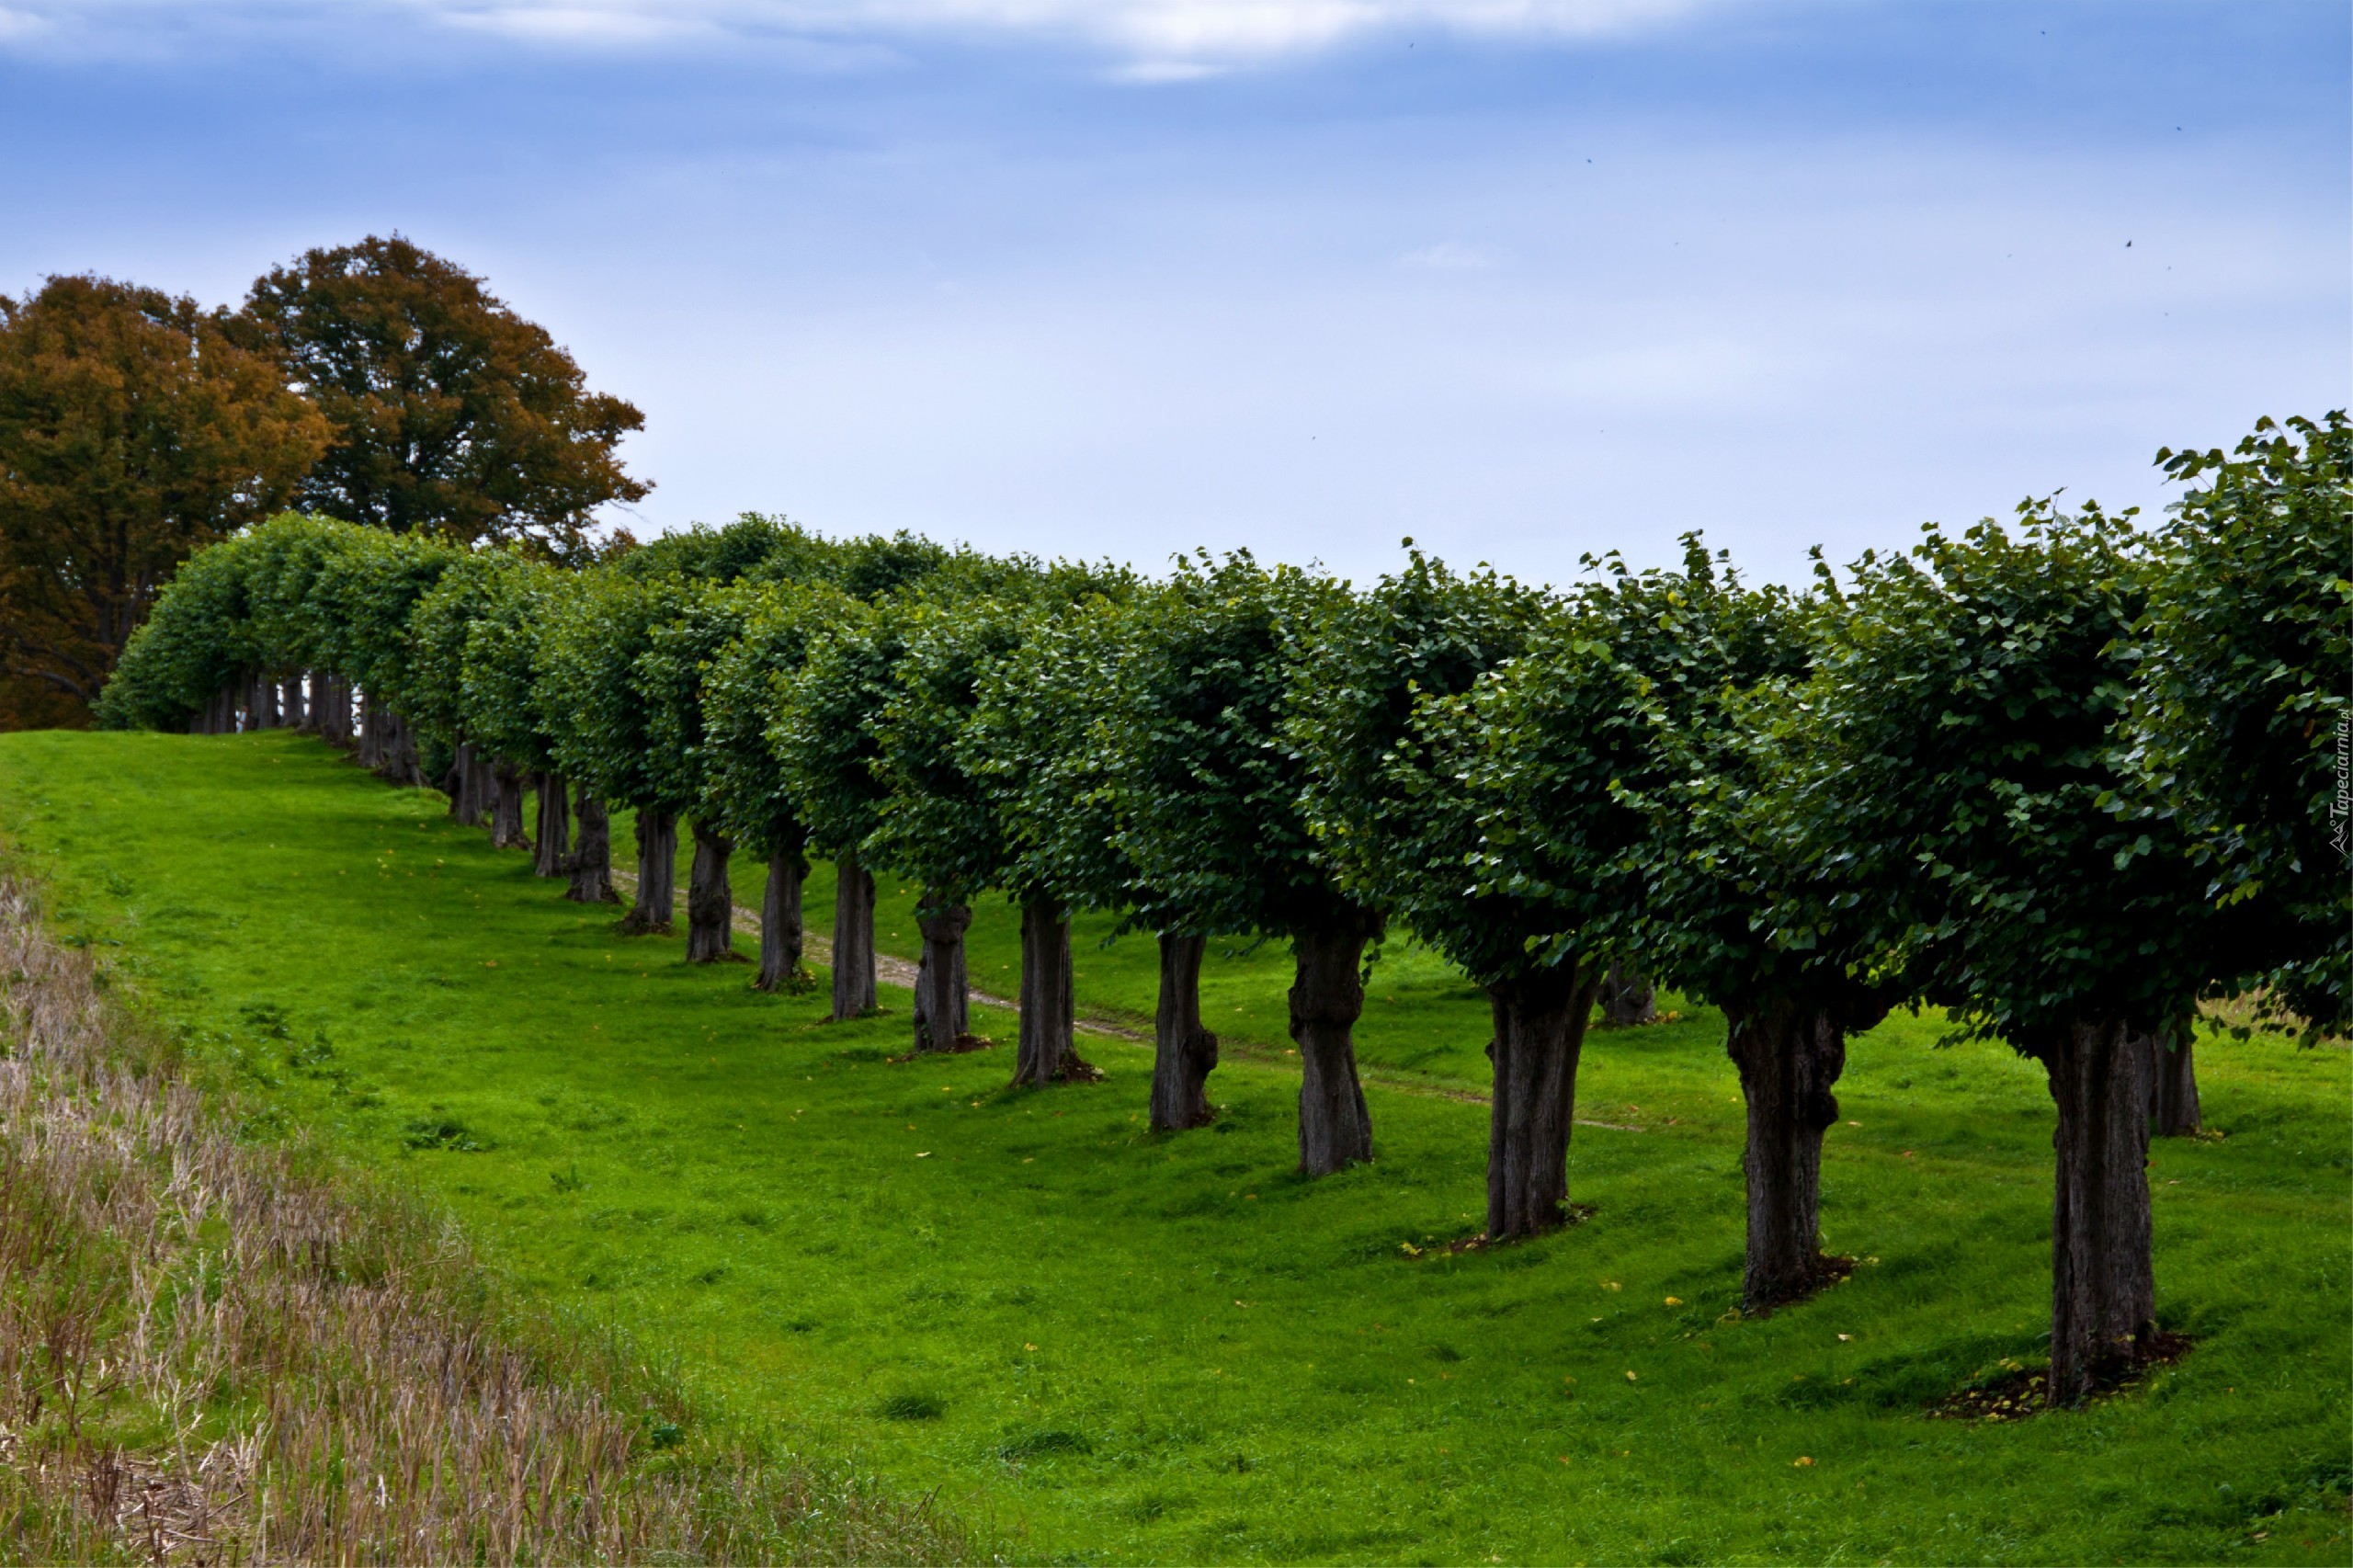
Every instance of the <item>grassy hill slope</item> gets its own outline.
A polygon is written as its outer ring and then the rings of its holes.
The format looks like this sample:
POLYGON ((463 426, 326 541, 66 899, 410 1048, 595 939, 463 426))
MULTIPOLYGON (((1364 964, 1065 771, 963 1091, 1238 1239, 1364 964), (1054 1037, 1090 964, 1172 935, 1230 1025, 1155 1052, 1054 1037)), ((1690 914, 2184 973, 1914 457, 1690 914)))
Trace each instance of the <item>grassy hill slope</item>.
MULTIPOLYGON (((1261 1041, 1211 1078, 1217 1127, 1167 1139, 1142 1131, 1148 1051, 1089 1040, 1103 1084, 1008 1095, 1009 1049, 904 1064, 904 993, 876 1020, 825 1025, 821 998, 759 995, 739 966, 688 967, 677 938, 628 938, 445 817, 438 795, 392 790, 297 736, 0 735, 0 833, 55 889, 56 919, 204 1051, 234 1062, 273 1108, 449 1202, 492 1259, 531 1289, 590 1301, 681 1351, 691 1376, 812 1449, 852 1457, 1050 1557, 1095 1559, 2346 1561, 2348 1393, 2348 1054, 2267 1040, 2200 1046, 2211 1139, 2154 1151, 2160 1317, 2199 1339, 2187 1361, 2090 1410, 1989 1426, 1930 1418, 1924 1407, 1965 1382, 2034 1360, 2047 1324, 2051 1107, 2038 1068, 1995 1046, 1935 1050, 1936 1022, 1900 1016, 1855 1044, 1823 1172, 1827 1240, 1866 1260, 1849 1283, 1766 1321, 1739 1321, 1741 1107, 1714 1014, 1589 1041, 1575 1136, 1571 1188, 1593 1220, 1531 1245, 1454 1256, 1435 1244, 1472 1232, 1483 1202, 1485 1109, 1459 1092, 1480 1082, 1484 1003, 1426 954, 1377 971, 1364 1036, 1378 1162, 1317 1184, 1294 1176, 1293 1075, 1279 1054, 1283 958, 1273 945, 1217 963, 1209 993, 1220 1023, 1261 1041)), ((1082 999, 1115 1010, 1149 1006, 1150 947, 1134 940, 1079 952, 1082 999)), ((976 927, 975 982, 1006 991, 1011 921, 996 907, 976 927)), ((982 1013, 975 1028, 1010 1041, 1012 1019, 982 1013)))

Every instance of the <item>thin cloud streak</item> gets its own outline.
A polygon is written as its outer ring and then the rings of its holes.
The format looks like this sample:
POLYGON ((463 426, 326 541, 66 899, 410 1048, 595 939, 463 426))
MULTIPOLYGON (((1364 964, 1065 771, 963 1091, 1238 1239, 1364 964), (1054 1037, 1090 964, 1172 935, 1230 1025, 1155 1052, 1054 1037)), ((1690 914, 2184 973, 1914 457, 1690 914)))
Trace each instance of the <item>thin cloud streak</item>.
POLYGON ((1235 69, 1296 62, 1381 35, 1408 32, 1475 40, 1563 42, 1654 28, 1692 13, 1699 0, 36 0, 0 11, 0 42, 43 43, 83 55, 152 54, 158 28, 184 36, 210 30, 405 20, 460 33, 502 37, 525 45, 597 51, 657 46, 688 51, 773 40, 1039 41, 1096 50, 1114 59, 1113 78, 1143 83, 1181 82, 1235 69))

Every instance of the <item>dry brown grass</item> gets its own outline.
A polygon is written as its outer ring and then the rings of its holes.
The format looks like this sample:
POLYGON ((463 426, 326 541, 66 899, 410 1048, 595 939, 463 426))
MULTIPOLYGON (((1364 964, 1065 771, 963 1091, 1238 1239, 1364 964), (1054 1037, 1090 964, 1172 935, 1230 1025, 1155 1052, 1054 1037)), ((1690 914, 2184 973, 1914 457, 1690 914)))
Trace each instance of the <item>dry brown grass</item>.
POLYGON ((0 875, 0 1560, 40 1562, 401 1562, 961 1561, 975 1544, 948 1520, 710 1426, 612 1338, 515 1312, 449 1228, 412 1203, 355 1183, 310 1148, 239 1139, 232 1103, 196 1085, 167 1045, 117 1006, 87 956, 50 940, 25 884, 0 875))

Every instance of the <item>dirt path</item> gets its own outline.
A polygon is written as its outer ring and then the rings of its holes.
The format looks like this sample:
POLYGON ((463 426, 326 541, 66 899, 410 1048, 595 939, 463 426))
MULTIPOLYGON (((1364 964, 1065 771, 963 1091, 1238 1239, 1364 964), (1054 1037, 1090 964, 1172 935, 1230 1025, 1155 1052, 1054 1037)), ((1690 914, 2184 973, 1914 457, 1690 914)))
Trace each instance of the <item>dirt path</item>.
MULTIPOLYGON (((1451 1086, 1361 1063, 1358 1072, 1362 1080, 1401 1093, 1483 1106, 1491 1104, 1490 1095, 1472 1089, 1451 1086)), ((1245 1041, 1221 1040, 1221 1051, 1230 1057, 1280 1066, 1297 1067, 1292 1053, 1245 1041)), ((878 980, 903 988, 913 989, 918 967, 911 961, 878 951, 875 958, 878 980)), ((1077 1033, 1143 1045, 1153 1043, 1147 1034, 1097 1019, 1080 1018, 1074 1023, 1077 1033)), ((831 964, 831 939, 804 926, 803 957, 813 963, 831 964)), ((1018 1013, 1018 1003, 972 988, 969 994, 973 1004, 1018 1013)), ((761 926, 758 912, 736 904, 732 906, 738 926, 756 934, 761 926)), ((1645 1130, 1639 1126, 1579 1119, 1574 1125, 1618 1131, 1640 1132, 1645 1130)), ((634 892, 635 875, 616 869, 610 873, 615 883, 634 892)), ((686 895, 682 890, 675 895, 674 910, 683 912, 686 895)))
MULTIPOLYGON (((910 960, 877 951, 875 960, 878 980, 911 991, 917 979, 918 966, 910 960)), ((1074 1022, 1077 1032, 1149 1044, 1149 1037, 1131 1029, 1096 1020, 1082 1018, 1074 1022)), ((803 926, 803 957, 813 963, 831 964, 831 938, 803 926)), ((972 1003, 1018 1013, 1018 1003, 972 987, 969 993, 972 1003)), ((738 904, 731 905, 737 926, 756 935, 762 919, 757 912, 738 904)), ((616 869, 611 873, 614 882, 633 892, 637 881, 633 874, 616 869)), ((674 910, 682 912, 686 903, 683 890, 674 896, 674 910)))

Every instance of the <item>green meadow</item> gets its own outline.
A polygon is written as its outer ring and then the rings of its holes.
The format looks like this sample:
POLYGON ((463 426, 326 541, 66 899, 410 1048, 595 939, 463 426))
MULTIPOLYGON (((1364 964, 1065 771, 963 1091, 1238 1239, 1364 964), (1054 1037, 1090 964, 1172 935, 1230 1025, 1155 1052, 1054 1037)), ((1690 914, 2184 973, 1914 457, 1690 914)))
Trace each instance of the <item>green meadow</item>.
MULTIPOLYGON (((317 742, 292 736, 0 735, 0 832, 17 864, 46 880, 59 930, 97 949, 122 990, 242 1085, 236 1108, 256 1138, 296 1126, 446 1204, 512 1288, 608 1318, 671 1357, 705 1403, 955 1511, 1029 1561, 2346 1562, 2353 1399, 2353 1056, 2269 1038, 2199 1043, 2208 1136, 2153 1150, 2160 1319, 2196 1340, 2186 1359, 2085 1409, 1989 1425, 1932 1415, 1938 1400, 2036 1361, 2048 1332, 2052 1109, 2040 1068, 1993 1044, 1941 1045, 1938 1019, 1900 1014, 1854 1044, 1823 1167, 1825 1240, 1860 1261, 1851 1279, 1769 1319, 1740 1319, 1742 1107, 1716 1013, 1667 997, 1676 1020, 1587 1040, 1571 1173, 1586 1221, 1528 1245, 1455 1253, 1484 1205, 1484 997, 1431 954, 1393 940, 1374 970, 1361 1033, 1377 1161, 1317 1183, 1297 1177, 1282 944, 1229 945, 1204 972, 1205 1010, 1228 1040, 1214 1128, 1168 1137, 1144 1131, 1148 1045, 1086 1037, 1101 1084, 1009 1093, 1011 1015, 975 1010, 1003 1049, 905 1062, 907 995, 886 989, 881 1017, 830 1025, 823 994, 762 995, 744 965, 687 966, 682 937, 630 937, 447 817, 438 794, 384 787, 317 742)), ((1152 940, 1083 922, 1076 965, 1084 1009, 1111 1020, 1149 1020, 1156 967, 1152 940)), ((1008 994, 1018 978, 1016 915, 993 900, 972 933, 974 984, 1008 994)), ((893 889, 880 925, 884 950, 913 956, 909 892, 893 889)), ((822 866, 808 890, 812 928, 824 929, 832 886, 822 866)), ((737 903, 757 907, 758 868, 738 860, 737 903)))

